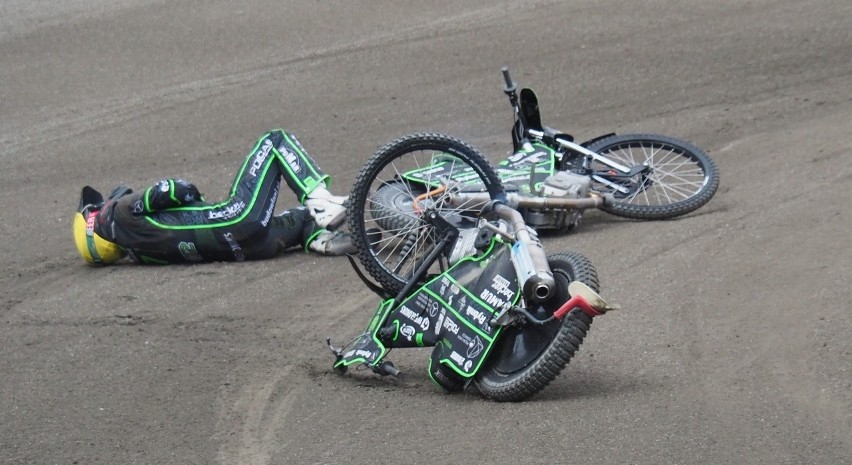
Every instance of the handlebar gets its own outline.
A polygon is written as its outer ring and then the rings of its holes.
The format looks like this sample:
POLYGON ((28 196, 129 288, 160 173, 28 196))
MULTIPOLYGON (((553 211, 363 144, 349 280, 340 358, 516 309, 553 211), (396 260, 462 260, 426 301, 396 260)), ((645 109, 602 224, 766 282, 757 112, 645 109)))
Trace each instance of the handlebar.
POLYGON ((512 79, 510 75, 509 70, 507 66, 503 66, 501 70, 502 72, 505 83, 504 92, 508 94, 511 94, 515 92, 517 88, 516 84, 512 79))

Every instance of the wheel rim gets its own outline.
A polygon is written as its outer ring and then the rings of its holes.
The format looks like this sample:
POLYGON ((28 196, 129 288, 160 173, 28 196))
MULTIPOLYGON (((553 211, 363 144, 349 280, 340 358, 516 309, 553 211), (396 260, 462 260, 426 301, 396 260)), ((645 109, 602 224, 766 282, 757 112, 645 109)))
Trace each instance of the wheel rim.
MULTIPOLYGON (((380 267, 401 282, 405 282, 434 248, 439 239, 433 226, 425 221, 422 213, 428 209, 435 210, 445 219, 458 227, 472 227, 475 223, 469 212, 470 205, 451 206, 447 203, 450 193, 461 187, 457 182, 448 182, 446 174, 452 179, 459 173, 469 169, 469 165, 458 158, 450 156, 438 150, 409 150, 392 158, 378 169, 369 187, 363 210, 363 231, 373 231, 364 237, 370 253, 380 267), (414 205, 414 199, 427 192, 426 186, 450 185, 450 189, 417 202, 417 209, 414 205), (440 174, 430 173, 429 168, 437 157, 442 157, 445 168, 440 174), (405 175, 413 171, 420 171, 422 184, 409 181, 405 175), (379 189, 391 190, 392 195, 379 195, 379 189)), ((429 270, 438 272, 447 266, 445 260, 440 260, 429 270)))
MULTIPOLYGON (((710 180, 700 160, 688 151, 674 145, 656 141, 632 141, 606 148, 601 154, 618 163, 628 167, 644 165, 649 167, 649 172, 640 174, 626 180, 620 180, 616 183, 629 192, 623 192, 602 183, 596 182, 596 188, 601 191, 613 193, 620 202, 647 206, 668 205, 685 201, 699 194, 710 180)), ((596 161, 591 168, 595 171, 607 171, 611 168, 596 161)), ((614 181, 618 178, 607 178, 614 181)))

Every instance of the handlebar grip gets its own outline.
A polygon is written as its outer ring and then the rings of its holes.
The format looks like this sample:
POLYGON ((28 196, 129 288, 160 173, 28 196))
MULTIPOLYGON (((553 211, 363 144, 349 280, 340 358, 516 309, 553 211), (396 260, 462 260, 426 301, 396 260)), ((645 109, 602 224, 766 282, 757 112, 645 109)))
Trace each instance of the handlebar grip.
POLYGON ((516 86, 511 77, 507 66, 503 66, 501 70, 502 72, 505 83, 504 91, 511 92, 515 90, 516 86))

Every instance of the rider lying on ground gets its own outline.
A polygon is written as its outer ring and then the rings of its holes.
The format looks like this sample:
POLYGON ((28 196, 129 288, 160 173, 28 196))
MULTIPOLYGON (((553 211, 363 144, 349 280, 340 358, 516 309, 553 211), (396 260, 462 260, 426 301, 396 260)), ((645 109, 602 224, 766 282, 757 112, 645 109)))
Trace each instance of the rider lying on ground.
POLYGON ((117 186, 106 200, 93 188, 85 185, 74 221, 74 236, 78 252, 86 262, 98 265, 111 264, 128 255, 134 262, 154 264, 252 260, 272 258, 280 251, 298 245, 323 255, 341 255, 355 251, 346 233, 334 230, 345 218, 345 197, 332 195, 328 190, 330 177, 321 170, 294 136, 280 129, 263 135, 244 161, 236 177, 227 200, 217 203, 207 203, 194 185, 182 179, 165 179, 137 194, 125 186, 117 186), (279 215, 273 215, 281 184, 282 176, 304 206, 288 210, 279 215))

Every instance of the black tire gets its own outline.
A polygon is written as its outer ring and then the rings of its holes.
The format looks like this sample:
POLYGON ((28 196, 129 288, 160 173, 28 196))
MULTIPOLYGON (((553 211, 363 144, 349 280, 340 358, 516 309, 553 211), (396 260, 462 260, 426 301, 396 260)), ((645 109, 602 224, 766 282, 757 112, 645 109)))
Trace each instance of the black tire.
MULTIPOLYGON (((379 192, 382 188, 391 184, 404 189, 411 198, 424 191, 426 186, 405 181, 399 175, 413 169, 429 167, 436 155, 449 155, 451 160, 449 170, 454 173, 463 168, 472 167, 479 180, 492 199, 503 193, 502 185, 493 168, 481 153, 468 144, 454 137, 432 133, 418 133, 401 137, 380 148, 361 168, 351 190, 348 221, 353 243, 357 248, 360 261, 368 273, 391 293, 399 292, 408 281, 417 267, 435 246, 436 232, 418 215, 397 214, 392 205, 376 204, 382 202, 379 192)), ((469 215, 465 208, 452 208, 444 202, 445 195, 423 201, 445 218, 469 215)), ((425 182, 434 182, 430 174, 426 173, 425 182)))
MULTIPOLYGON (((479 372, 475 378, 476 387, 482 396, 498 401, 522 401, 538 393, 557 377, 578 350, 590 328, 593 319, 578 309, 573 309, 561 321, 557 320, 543 326, 529 324, 507 328, 493 348, 486 365, 479 372)), ((595 267, 587 258, 576 252, 553 254, 548 259, 557 284, 555 295, 546 303, 528 308, 538 319, 546 319, 570 298, 567 289, 569 282, 579 280, 598 292, 600 287, 595 267)))
MULTIPOLYGON (((615 203, 608 203, 601 209, 614 215, 638 220, 659 220, 672 218, 689 213, 705 205, 716 193, 719 183, 719 173, 714 162, 702 150, 687 142, 665 136, 652 134, 624 134, 605 138, 591 144, 588 148, 626 167, 647 164, 652 168, 649 176, 640 175, 621 181, 621 187, 628 189, 629 193, 621 192, 593 178, 592 190, 615 194, 615 203)), ((596 161, 591 168, 596 171, 607 171, 610 167, 596 161)))

